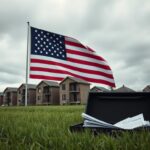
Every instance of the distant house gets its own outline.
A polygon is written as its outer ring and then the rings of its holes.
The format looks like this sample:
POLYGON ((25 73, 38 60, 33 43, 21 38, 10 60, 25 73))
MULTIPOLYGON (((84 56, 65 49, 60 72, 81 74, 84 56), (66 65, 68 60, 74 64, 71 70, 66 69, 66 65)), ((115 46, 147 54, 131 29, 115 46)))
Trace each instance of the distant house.
POLYGON ((0 106, 3 105, 3 94, 4 93, 0 92, 0 106))
POLYGON ((67 77, 62 81, 60 83, 60 104, 71 104, 76 103, 83 104, 87 103, 88 96, 90 89, 90 84, 87 82, 81 79, 80 79, 73 77, 67 77))
POLYGON ((94 87, 90 89, 90 92, 109 92, 111 91, 103 87, 98 86, 94 86, 94 87))
POLYGON ((124 85, 123 86, 117 89, 113 90, 113 92, 137 92, 135 91, 134 90, 129 88, 124 85))
POLYGON ((4 93, 3 101, 4 105, 9 105, 7 106, 12 105, 17 105, 17 89, 18 88, 8 87, 4 90, 3 94, 4 93))
MULTIPOLYGON (((28 86, 28 90, 27 103, 29 105, 35 105, 36 103, 36 85, 34 84, 28 84, 27 88, 28 86)), ((26 89, 25 85, 27 84, 21 84, 17 91, 17 104, 20 105, 24 105, 25 103, 25 87, 26 89)))
POLYGON ((150 92, 150 85, 147 85, 143 90, 143 92, 150 92))
POLYGON ((48 105, 51 104, 58 105, 59 103, 59 84, 56 82, 48 81, 44 80, 42 81, 37 85, 36 90, 36 104, 44 104, 48 105))

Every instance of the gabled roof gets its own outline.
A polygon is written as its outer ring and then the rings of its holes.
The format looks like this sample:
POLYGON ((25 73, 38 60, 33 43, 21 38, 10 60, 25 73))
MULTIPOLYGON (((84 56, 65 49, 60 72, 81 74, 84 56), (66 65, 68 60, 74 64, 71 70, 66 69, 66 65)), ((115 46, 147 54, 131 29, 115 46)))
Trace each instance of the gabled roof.
POLYGON ((103 87, 98 86, 94 86, 93 89, 92 87, 90 91, 97 92, 99 91, 104 92, 109 92, 111 91, 103 87))
POLYGON ((59 87, 59 86, 58 82, 50 81, 44 80, 40 82, 37 86, 38 87, 42 82, 43 84, 43 82, 49 86, 54 87, 59 87))
POLYGON ((143 92, 150 92, 150 85, 147 85, 143 90, 143 92))
POLYGON ((11 87, 7 87, 4 91, 3 93, 7 92, 5 91, 12 92, 17 92, 17 90, 18 88, 11 87))
MULTIPOLYGON (((36 89, 36 85, 34 84, 28 84, 27 88, 28 86, 28 89, 36 89)), ((19 88, 17 89, 20 89, 23 85, 25 87, 26 84, 21 84, 19 88)))
POLYGON ((70 79, 74 81, 75 82, 83 84, 89 84, 87 85, 91 84, 86 81, 85 80, 73 77, 67 76, 66 78, 62 80, 59 84, 62 84, 65 80, 70 79))
POLYGON ((124 85, 123 86, 117 89, 113 90, 115 92, 136 92, 134 90, 129 88, 124 85))

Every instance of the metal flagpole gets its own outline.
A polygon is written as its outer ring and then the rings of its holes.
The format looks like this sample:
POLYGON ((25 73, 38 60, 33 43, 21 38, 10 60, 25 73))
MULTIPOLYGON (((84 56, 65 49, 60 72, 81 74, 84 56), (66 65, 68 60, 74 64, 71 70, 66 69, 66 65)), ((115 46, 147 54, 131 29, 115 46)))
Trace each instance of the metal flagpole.
POLYGON ((26 78, 25 91, 25 106, 27 106, 27 102, 28 90, 28 69, 29 63, 28 65, 29 59, 29 46, 30 32, 30 25, 28 21, 27 24, 27 48, 26 61, 26 78))

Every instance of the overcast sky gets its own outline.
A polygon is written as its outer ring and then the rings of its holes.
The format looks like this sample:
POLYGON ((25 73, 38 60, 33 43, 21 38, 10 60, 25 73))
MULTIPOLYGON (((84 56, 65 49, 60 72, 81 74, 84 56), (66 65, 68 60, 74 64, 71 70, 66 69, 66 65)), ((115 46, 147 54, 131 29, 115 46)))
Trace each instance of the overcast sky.
MULTIPOLYGON (((26 52, 27 50, 27 21, 30 21, 30 25, 39 28, 53 32, 73 37, 79 40, 83 43, 93 48, 96 52, 107 60, 112 69, 117 87, 124 85, 136 90, 140 90, 150 83, 150 10, 150 0, 0 0, 0 92, 9 86, 18 86, 25 81, 26 52)), ((29 83, 38 83, 40 80, 29 79, 29 83)))

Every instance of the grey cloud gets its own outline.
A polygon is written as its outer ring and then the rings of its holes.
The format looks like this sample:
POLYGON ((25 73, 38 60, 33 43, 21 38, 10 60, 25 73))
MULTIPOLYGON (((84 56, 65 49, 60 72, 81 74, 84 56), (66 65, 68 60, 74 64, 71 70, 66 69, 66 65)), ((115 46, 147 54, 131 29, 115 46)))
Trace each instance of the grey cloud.
POLYGON ((132 87, 136 89, 140 89, 150 82, 149 75, 150 71, 149 67, 150 61, 149 62, 150 51, 149 53, 150 45, 149 36, 150 32, 149 28, 150 24, 150 4, 149 0, 140 1, 134 0, 133 1, 125 0, 120 1, 118 0, 110 1, 112 0, 101 0, 103 1, 95 0, 78 0, 74 1, 66 0, 60 1, 46 0, 42 1, 38 0, 14 0, 10 1, 6 0, 1 0, 0 11, 0 62, 1 60, 0 70, 1 82, 6 83, 19 83, 24 79, 26 55, 27 21, 31 21, 31 25, 40 28, 54 32, 74 37, 80 40, 85 44, 96 50, 98 54, 104 57, 108 62, 113 70, 117 85, 117 86, 121 86, 121 84, 127 84, 127 86, 132 87), (141 71, 137 74, 136 74, 139 70, 141 71))
POLYGON ((5 84, 12 84, 17 83, 22 81, 24 79, 20 76, 18 76, 15 74, 16 75, 5 73, 6 72, 2 73, 1 74, 0 83, 5 84))
POLYGON ((140 45, 138 44, 131 47, 128 47, 129 50, 128 50, 124 56, 126 61, 126 66, 130 66, 132 65, 136 66, 140 66, 140 64, 143 64, 145 60, 149 60, 149 64, 150 62, 149 58, 150 56, 150 52, 149 47, 150 49, 150 44, 148 45, 140 45))
POLYGON ((8 63, 9 64, 5 63, 5 67, 4 65, 0 65, 0 74, 4 73, 10 75, 23 76, 21 75, 25 74, 25 71, 22 70, 22 66, 16 64, 8 63))

